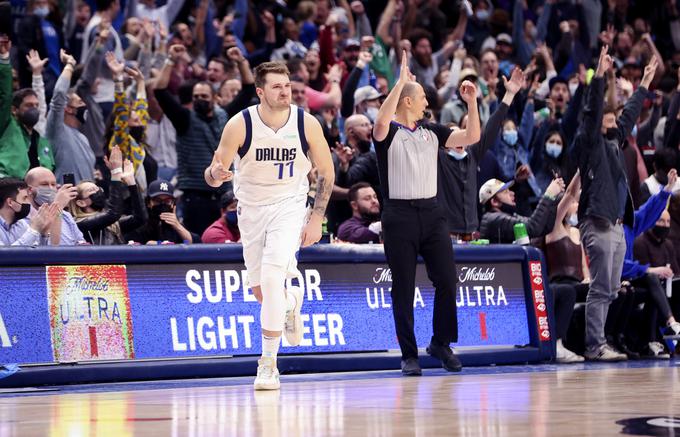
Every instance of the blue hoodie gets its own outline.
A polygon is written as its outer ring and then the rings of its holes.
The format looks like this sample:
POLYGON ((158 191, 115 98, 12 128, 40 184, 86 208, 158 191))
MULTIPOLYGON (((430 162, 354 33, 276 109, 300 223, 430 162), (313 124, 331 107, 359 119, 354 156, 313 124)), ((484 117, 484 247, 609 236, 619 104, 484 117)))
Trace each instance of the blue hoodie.
POLYGON ((624 229, 626 244, 626 250, 622 274, 622 279, 627 280, 636 279, 646 274, 649 267, 649 264, 641 264, 637 261, 633 259, 633 245, 635 238, 654 226, 667 206, 671 193, 662 189, 659 193, 650 197, 634 214, 634 229, 624 224, 624 229))

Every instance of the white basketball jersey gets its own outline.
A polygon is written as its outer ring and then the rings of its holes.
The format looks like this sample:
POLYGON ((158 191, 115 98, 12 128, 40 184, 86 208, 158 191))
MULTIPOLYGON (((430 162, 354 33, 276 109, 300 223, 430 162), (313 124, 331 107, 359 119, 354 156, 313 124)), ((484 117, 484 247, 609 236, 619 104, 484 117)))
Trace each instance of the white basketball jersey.
POLYGON ((309 190, 308 175, 312 166, 307 154, 309 148, 304 132, 304 110, 291 104, 289 118, 286 124, 276 132, 265 124, 261 119, 258 112, 258 104, 241 111, 247 128, 244 145, 239 148, 238 155, 234 162, 235 174, 233 183, 235 196, 239 202, 248 205, 269 205, 291 197, 307 194, 309 190))

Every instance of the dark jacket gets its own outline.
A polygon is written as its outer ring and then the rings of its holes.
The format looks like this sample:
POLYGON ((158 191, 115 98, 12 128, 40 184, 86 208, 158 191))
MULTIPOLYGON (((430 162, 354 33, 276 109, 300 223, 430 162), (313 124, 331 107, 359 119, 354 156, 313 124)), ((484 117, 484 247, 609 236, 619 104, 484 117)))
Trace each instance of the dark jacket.
POLYGON ((109 197, 105 208, 100 212, 89 216, 77 218, 76 222, 86 240, 95 245, 110 245, 125 244, 126 242, 123 238, 124 234, 133 230, 144 224, 147 220, 146 208, 136 185, 126 186, 120 181, 111 181, 109 197), (124 198, 128 191, 131 199, 132 215, 123 215, 124 205, 124 198), (120 230, 116 233, 110 227, 118 222, 120 230))
POLYGON ((534 238, 544 236, 552 230, 554 223, 555 212, 557 204, 557 199, 553 200, 543 195, 531 217, 520 216, 516 214, 512 215, 499 211, 490 211, 485 213, 482 218, 480 229, 481 238, 487 239, 493 244, 501 244, 512 243, 514 240, 514 225, 518 223, 525 223, 529 238, 534 238))
POLYGON ((229 117, 234 115, 246 107, 251 98, 255 93, 255 87, 251 84, 244 84, 242 89, 226 109, 228 113, 220 108, 215 107, 212 117, 203 117, 194 111, 183 107, 167 89, 155 89, 155 96, 163 112, 167 115, 177 132, 178 181, 177 186, 183 190, 216 191, 221 192, 230 188, 230 182, 219 188, 215 188, 208 186, 204 179, 204 171, 210 164, 221 137, 222 131, 229 117))
MULTIPOLYGON (((26 57, 31 49, 37 50, 41 59, 49 58, 48 56, 40 18, 36 15, 27 15, 19 21, 17 28, 17 34, 15 39, 17 46, 17 60, 18 64, 17 69, 20 88, 31 88, 32 84, 32 71, 26 57)), ((60 47, 64 47, 64 43, 63 36, 61 32, 61 26, 50 21, 57 33, 60 47)), ((43 70, 46 74, 49 70, 49 64, 43 70)), ((51 94, 51 89, 46 89, 47 94, 51 94)), ((57 76, 55 73, 51 73, 57 76)))
POLYGON ((479 171, 479 164, 491 146, 495 143, 500 131, 501 125, 507 114, 509 107, 502 103, 490 117, 481 135, 479 142, 468 147, 466 157, 461 160, 456 159, 448 154, 448 150, 439 148, 438 171, 438 181, 437 198, 442 207, 447 218, 449 233, 471 233, 478 230, 479 225, 478 206, 478 186, 477 175, 479 171))
MULTIPOLYGON (((125 240, 130 240, 142 244, 146 244, 150 241, 162 242, 167 241, 176 244, 182 244, 184 241, 176 230, 169 225, 157 219, 149 218, 146 224, 127 234, 125 234, 125 240)), ((191 243, 197 244, 202 242, 200 236, 192 232, 190 232, 192 239, 191 243)))
POLYGON ((378 173, 377 160, 375 152, 369 151, 352 158, 349 164, 348 170, 344 173, 340 168, 336 175, 336 185, 343 187, 349 188, 356 183, 361 182, 366 182, 372 185, 376 192, 379 193, 380 182, 378 173))
POLYGON ((661 267, 670 264, 673 271, 676 275, 680 274, 680 266, 676 258, 676 252, 672 241, 667 238, 661 243, 650 230, 635 238, 634 245, 634 258, 642 264, 646 264, 652 267, 661 267))
MULTIPOLYGON (((631 130, 640 112, 646 89, 641 86, 626 103, 623 112, 617 121, 618 134, 614 144, 606 141, 601 131, 604 108, 604 78, 596 78, 592 80, 588 93, 582 121, 574 141, 573 157, 580 171, 582 183, 582 192, 580 197, 578 214, 580 222, 587 216, 598 217, 614 224, 619 217, 620 206, 618 196, 618 183, 623 180, 627 184, 624 158, 620 146, 631 130)), ((633 226, 634 212, 630 190, 627 191, 624 219, 626 225, 633 226)))

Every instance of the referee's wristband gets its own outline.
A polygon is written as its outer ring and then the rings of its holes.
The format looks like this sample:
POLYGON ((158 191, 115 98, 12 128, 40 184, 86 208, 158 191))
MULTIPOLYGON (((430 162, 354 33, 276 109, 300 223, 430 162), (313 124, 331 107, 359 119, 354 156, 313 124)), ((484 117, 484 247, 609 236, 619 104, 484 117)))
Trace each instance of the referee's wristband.
POLYGON ((124 173, 120 167, 117 168, 113 168, 115 169, 111 170, 111 175, 116 175, 124 173))

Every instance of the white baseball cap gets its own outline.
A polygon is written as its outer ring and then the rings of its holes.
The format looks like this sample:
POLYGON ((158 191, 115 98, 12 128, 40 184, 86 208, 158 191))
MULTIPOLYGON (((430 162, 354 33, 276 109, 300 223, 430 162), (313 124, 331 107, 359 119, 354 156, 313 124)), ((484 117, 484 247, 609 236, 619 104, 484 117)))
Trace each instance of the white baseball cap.
POLYGON ((485 204, 493 197, 500 192, 505 190, 511 187, 514 183, 514 181, 510 181, 506 183, 500 180, 496 179, 490 179, 483 184, 479 191, 479 200, 481 204, 485 204))

